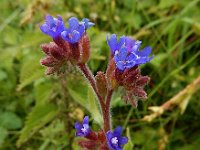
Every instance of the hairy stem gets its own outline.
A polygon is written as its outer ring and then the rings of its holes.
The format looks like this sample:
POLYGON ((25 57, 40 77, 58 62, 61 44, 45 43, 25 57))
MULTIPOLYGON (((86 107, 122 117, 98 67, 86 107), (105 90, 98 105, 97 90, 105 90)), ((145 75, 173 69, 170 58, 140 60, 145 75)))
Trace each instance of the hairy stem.
POLYGON ((106 99, 105 103, 106 101, 105 108, 104 107, 105 111, 104 113, 106 114, 103 114, 104 120, 104 131, 106 132, 110 130, 111 128, 110 113, 110 105, 113 92, 113 90, 108 90, 106 99))
POLYGON ((78 64, 79 67, 85 76, 87 78, 93 89, 98 98, 99 102, 101 106, 101 107, 105 107, 104 99, 102 97, 99 93, 97 89, 95 80, 91 72, 87 67, 85 64, 78 64))
POLYGON ((107 96, 105 101, 103 97, 102 97, 98 91, 96 86, 96 82, 91 72, 87 67, 85 64, 78 64, 79 67, 85 76, 87 78, 93 89, 98 98, 98 100, 100 104, 101 109, 103 117, 104 125, 104 131, 105 133, 110 130, 111 126, 110 117, 110 104, 113 92, 113 90, 108 90, 107 92, 107 96))

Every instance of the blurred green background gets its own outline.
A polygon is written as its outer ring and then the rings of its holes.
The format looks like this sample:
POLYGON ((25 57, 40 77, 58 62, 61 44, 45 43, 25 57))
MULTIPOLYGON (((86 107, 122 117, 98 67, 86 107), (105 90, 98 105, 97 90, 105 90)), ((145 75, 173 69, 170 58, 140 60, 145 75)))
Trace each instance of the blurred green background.
POLYGON ((124 134, 128 134, 130 141, 129 146, 125 149, 146 150, 152 150, 156 149, 163 150, 197 150, 200 146, 200 97, 199 84, 192 85, 192 91, 190 93, 178 98, 181 102, 150 122, 140 121, 144 116, 150 114, 148 106, 159 106, 166 102, 182 90, 200 75, 200 0, 56 0, 0 0, 0 103, 0 149, 5 150, 50 150, 79 149, 76 144, 77 138, 74 138, 75 131, 73 126, 75 121, 81 120, 84 115, 90 115, 92 127, 96 131, 99 127, 100 119, 98 107, 95 102, 95 97, 77 69, 69 68, 66 74, 58 77, 44 75, 45 68, 41 66, 39 62, 44 56, 39 46, 41 43, 50 42, 51 38, 41 33, 38 26, 44 22, 44 15, 49 14, 54 16, 61 15, 66 22, 70 16, 75 16, 81 19, 86 17, 96 24, 88 32, 91 42, 92 54, 88 65, 92 70, 94 74, 99 70, 105 71, 109 54, 109 49, 106 43, 106 35, 114 33, 121 35, 128 35, 136 39, 143 41, 142 47, 149 45, 153 48, 154 59, 148 64, 141 66, 143 75, 150 75, 151 81, 146 88, 149 97, 147 101, 143 102, 140 101, 137 110, 125 104, 121 98, 121 93, 120 89, 113 95, 112 113, 113 126, 121 125, 125 129, 124 134))

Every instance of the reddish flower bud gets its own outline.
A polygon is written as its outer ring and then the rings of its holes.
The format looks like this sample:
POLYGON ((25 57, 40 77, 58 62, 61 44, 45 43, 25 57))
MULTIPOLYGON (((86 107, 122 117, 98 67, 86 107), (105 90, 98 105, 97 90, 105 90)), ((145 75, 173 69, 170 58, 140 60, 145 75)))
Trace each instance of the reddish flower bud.
POLYGON ((113 89, 119 86, 118 85, 118 84, 116 80, 115 73, 116 67, 114 59, 112 59, 114 58, 110 59, 106 72, 106 77, 108 84, 107 84, 109 89, 113 89))
POLYGON ((105 75, 102 71, 97 72, 97 75, 95 76, 96 82, 97 87, 98 91, 102 97, 105 97, 107 93, 107 83, 105 75))
POLYGON ((47 75, 53 74, 58 70, 54 67, 48 67, 45 73, 47 75))
POLYGON ((115 76, 116 80, 119 85, 123 85, 123 81, 122 74, 124 72, 122 72, 118 69, 116 67, 115 72, 115 76))
POLYGON ((88 150, 92 150, 96 149, 99 145, 100 144, 96 141, 90 140, 82 140, 77 143, 83 148, 87 148, 88 150))
POLYGON ((90 132, 87 136, 85 136, 87 139, 94 140, 94 141, 98 139, 97 134, 95 132, 91 131, 90 132))
POLYGON ((102 150, 109 150, 108 145, 107 147, 107 143, 106 143, 102 145, 101 145, 99 149, 102 150))
POLYGON ((134 95, 132 91, 126 91, 126 96, 125 94, 124 99, 126 103, 129 102, 132 106, 136 108, 138 104, 138 100, 137 99, 134 95))
POLYGON ((43 65, 48 67, 52 67, 56 65, 57 63, 58 65, 58 61, 54 58, 50 56, 49 56, 45 57, 45 58, 40 60, 40 63, 43 65))
POLYGON ((59 36, 53 39, 56 44, 63 49, 66 50, 68 48, 66 46, 69 44, 59 36))
POLYGON ((82 38, 80 43, 81 47, 81 57, 80 61, 81 63, 85 63, 89 60, 90 54, 90 42, 88 37, 85 33, 82 38))
POLYGON ((138 86, 143 86, 147 84, 150 80, 150 77, 146 76, 141 76, 137 79, 136 84, 138 86))
POLYGON ((56 47, 55 45, 55 47, 50 49, 50 52, 52 56, 58 60, 62 60, 64 58, 63 51, 60 47, 56 47))
POLYGON ((44 43, 46 44, 41 44, 40 46, 43 52, 47 55, 49 55, 50 54, 49 49, 49 45, 51 44, 44 43))
POLYGON ((69 42, 70 53, 71 55, 70 59, 71 63, 75 65, 79 62, 80 58, 80 47, 79 43, 70 44, 69 42))
POLYGON ((139 88, 135 88, 133 91, 133 92, 136 97, 146 99, 147 98, 147 94, 146 93, 143 89, 139 88))
POLYGON ((101 131, 98 131, 98 140, 102 143, 106 142, 106 137, 103 130, 99 130, 101 131))

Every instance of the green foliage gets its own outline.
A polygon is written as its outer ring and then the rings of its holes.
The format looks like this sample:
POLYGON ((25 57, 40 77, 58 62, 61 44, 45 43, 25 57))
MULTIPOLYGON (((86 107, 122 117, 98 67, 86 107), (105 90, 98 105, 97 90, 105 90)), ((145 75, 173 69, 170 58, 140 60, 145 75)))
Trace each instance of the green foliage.
POLYGON ((77 88, 77 83, 72 80, 70 81, 72 82, 68 83, 69 86, 67 87, 69 92, 73 99, 83 106, 84 107, 89 111, 96 122, 100 125, 102 125, 102 118, 99 110, 97 104, 94 94, 94 93, 89 85, 88 87, 87 81, 86 83, 82 77, 79 82, 79 86, 77 88))
MULTIPOLYGON (((91 58, 88 64, 94 74, 99 70, 105 71, 109 55, 109 50, 106 44, 106 35, 114 33, 121 35, 128 35, 143 42, 142 46, 150 45, 153 49, 154 59, 146 65, 142 66, 142 74, 151 76, 151 81, 147 89, 149 97, 146 102, 139 102, 139 109, 134 109, 127 105, 122 101, 120 88, 113 96, 112 111, 113 126, 122 125, 126 129, 128 125, 127 134, 129 138, 129 142, 124 149, 142 149, 146 150, 151 149, 177 149, 190 150, 197 149, 200 145, 200 136, 199 122, 200 114, 199 91, 193 94, 187 104, 182 105, 182 116, 179 108, 174 108, 166 112, 161 116, 150 123, 141 122, 140 120, 149 113, 147 109, 150 106, 158 106, 162 104, 178 93, 199 76, 200 38, 200 17, 199 0, 142 0, 138 1, 134 0, 125 0, 121 1, 113 0, 84 0, 80 1, 76 0, 51 1, 45 0, 35 0, 31 1, 25 0, 0 0, 0 7, 1 12, 0 19, 0 105, 0 149, 5 150, 16 150, 18 145, 20 150, 73 149, 79 149, 74 138, 74 122, 82 119, 83 115, 87 115, 92 116, 92 120, 98 123, 98 129, 102 122, 99 108, 94 94, 90 86, 87 85, 87 81, 81 77, 79 73, 70 68, 64 78, 53 76, 45 76, 45 68, 40 65, 39 61, 44 55, 38 46, 42 43, 49 42, 51 39, 40 32, 38 25, 42 23, 44 15, 51 14, 55 16, 60 13, 65 21, 71 16, 75 16, 79 18, 87 17, 96 23, 94 27, 87 31, 91 41, 91 58)), ((94 124, 91 128, 95 128, 94 124)))
POLYGON ((57 114, 58 112, 56 106, 52 104, 42 104, 44 105, 39 105, 34 107, 32 111, 27 117, 27 119, 25 123, 25 126, 21 132, 21 134, 17 142, 17 145, 18 147, 32 137, 34 134, 35 133, 46 124, 50 122, 57 114))
POLYGON ((18 117, 15 113, 11 112, 4 112, 2 113, 1 111, 0 118, 0 126, 5 128, 8 129, 12 130, 21 128, 22 126, 22 122, 21 118, 18 117))

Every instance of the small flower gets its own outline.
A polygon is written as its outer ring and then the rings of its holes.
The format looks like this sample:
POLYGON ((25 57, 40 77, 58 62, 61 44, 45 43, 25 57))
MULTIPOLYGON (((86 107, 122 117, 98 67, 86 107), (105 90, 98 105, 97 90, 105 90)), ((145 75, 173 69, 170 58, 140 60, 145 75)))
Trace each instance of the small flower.
POLYGON ((47 14, 46 19, 44 24, 40 26, 41 31, 46 34, 52 37, 53 38, 55 38, 59 36, 62 31, 64 31, 65 27, 64 28, 64 23, 61 17, 62 16, 58 16, 58 18, 53 18, 52 16, 48 15, 47 14))
POLYGON ((126 69, 129 69, 139 65, 144 64, 150 61, 153 57, 154 56, 150 57, 149 56, 152 50, 150 46, 146 47, 140 51, 139 50, 140 46, 142 42, 133 40, 129 37, 121 36, 119 41, 117 41, 117 37, 114 33, 109 40, 107 37, 107 42, 111 50, 111 52, 114 56, 114 58, 117 68, 122 71, 126 69))
POLYGON ((125 145, 128 141, 128 138, 127 137, 123 137, 121 136, 122 132, 122 127, 118 126, 114 131, 113 133, 110 131, 109 131, 106 133, 107 143, 110 149, 115 150, 122 150, 124 143, 125 145))
POLYGON ((79 22, 77 18, 73 17, 72 17, 68 20, 69 26, 69 28, 66 28, 61 34, 62 38, 72 44, 76 43, 80 40, 83 35, 84 31, 85 33, 85 28, 84 24, 80 23, 79 22))
POLYGON ((76 132, 76 136, 87 136, 90 132, 91 131, 89 125, 89 117, 87 116, 85 116, 83 120, 83 123, 76 122, 75 125, 76 132))
POLYGON ((85 28, 85 30, 86 30, 95 25, 93 22, 89 22, 91 21, 87 18, 83 18, 81 22, 84 24, 85 28))

